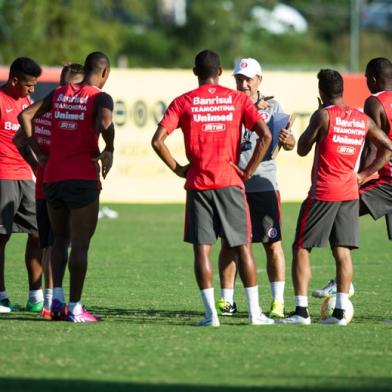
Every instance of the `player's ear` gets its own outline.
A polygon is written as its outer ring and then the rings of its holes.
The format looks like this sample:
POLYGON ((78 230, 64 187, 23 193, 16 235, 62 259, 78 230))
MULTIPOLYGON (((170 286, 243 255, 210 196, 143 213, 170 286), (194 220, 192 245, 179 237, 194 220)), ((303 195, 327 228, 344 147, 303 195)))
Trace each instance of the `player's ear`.
POLYGON ((223 71, 221 65, 218 69, 218 76, 221 76, 223 71))
POLYGON ((19 82, 19 78, 17 76, 13 76, 10 80, 12 86, 15 87, 17 85, 18 85, 19 82))
POLYGON ((197 69, 198 68, 194 67, 193 70, 194 75, 197 76, 198 76, 197 69))

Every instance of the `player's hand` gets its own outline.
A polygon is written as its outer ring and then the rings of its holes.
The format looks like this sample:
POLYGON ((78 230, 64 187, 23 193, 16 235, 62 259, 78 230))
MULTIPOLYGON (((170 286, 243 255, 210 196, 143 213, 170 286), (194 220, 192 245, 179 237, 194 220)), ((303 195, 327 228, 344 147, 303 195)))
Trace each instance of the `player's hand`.
POLYGON ((252 176, 252 175, 247 172, 231 161, 229 163, 235 170, 242 180, 245 181, 249 180, 252 176))
POLYGON ((271 106, 267 101, 274 98, 274 96, 266 96, 268 97, 263 97, 257 104, 257 108, 263 110, 265 110, 271 107, 271 106))
POLYGON ((182 178, 186 178, 187 176, 188 171, 190 166, 190 164, 184 165, 186 166, 182 166, 178 164, 177 165, 174 171, 175 174, 182 178))
POLYGON ((101 169, 103 178, 105 179, 112 166, 113 162, 113 152, 107 151, 108 150, 103 150, 99 155, 97 158, 93 159, 97 164, 99 160, 100 162, 101 160, 101 169))
POLYGON ((363 184, 365 181, 367 177, 366 176, 366 175, 361 172, 357 173, 357 182, 359 186, 363 184))

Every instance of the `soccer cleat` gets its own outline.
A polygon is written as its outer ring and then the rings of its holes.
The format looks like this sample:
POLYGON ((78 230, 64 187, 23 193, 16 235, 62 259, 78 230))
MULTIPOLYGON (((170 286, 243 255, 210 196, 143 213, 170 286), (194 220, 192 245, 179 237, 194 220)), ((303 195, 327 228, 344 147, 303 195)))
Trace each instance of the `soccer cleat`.
POLYGON ((11 308, 9 307, 0 305, 0 313, 9 313, 11 312, 11 308))
POLYGON ((96 322, 101 320, 97 317, 88 312, 86 308, 83 305, 82 310, 81 314, 76 315, 70 311, 68 311, 66 321, 77 323, 83 323, 96 322))
MULTIPOLYGON (((323 288, 315 290, 312 292, 312 296, 317 298, 321 298, 330 297, 336 296, 337 288, 336 281, 335 279, 331 279, 323 288)), ((351 282, 349 292, 349 297, 353 296, 355 292, 353 284, 351 282)))
POLYGON ((44 302, 42 301, 36 302, 38 303, 32 303, 29 299, 26 305, 26 311, 35 313, 39 313, 42 311, 44 302))
POLYGON ((284 304, 277 300, 274 300, 271 305, 271 308, 269 316, 271 318, 283 318, 284 316, 284 304))
POLYGON ((11 311, 5 312, 7 313, 15 311, 19 311, 21 309, 16 305, 12 304, 9 299, 10 298, 6 298, 0 301, 0 306, 11 309, 9 310, 11 311))
POLYGON ((217 300, 216 307, 218 311, 219 311, 221 315, 226 316, 230 316, 237 312, 237 306, 235 302, 234 301, 232 305, 229 301, 227 301, 222 298, 218 301, 217 300))
POLYGON ((302 317, 294 312, 292 314, 285 318, 280 319, 276 320, 276 323, 285 324, 290 324, 305 325, 309 325, 311 324, 311 320, 310 316, 306 317, 302 317))
POLYGON ((205 314, 205 316, 203 319, 196 323, 196 326, 211 327, 219 327, 220 325, 220 323, 217 315, 213 315, 207 316, 205 314))
POLYGON ((249 324, 252 325, 271 325, 275 323, 273 319, 267 317, 265 314, 261 313, 257 316, 249 316, 249 324))
POLYGON ((53 299, 51 309, 51 319, 57 321, 64 320, 67 318, 68 310, 67 305, 57 299, 53 299))
POLYGON ((48 320, 52 320, 52 314, 50 309, 46 309, 44 306, 41 311, 41 317, 44 319, 48 320))
POLYGON ((324 320, 322 318, 320 321, 321 324, 326 325, 334 325, 343 326, 347 326, 347 322, 345 318, 339 319, 334 317, 330 317, 324 320))

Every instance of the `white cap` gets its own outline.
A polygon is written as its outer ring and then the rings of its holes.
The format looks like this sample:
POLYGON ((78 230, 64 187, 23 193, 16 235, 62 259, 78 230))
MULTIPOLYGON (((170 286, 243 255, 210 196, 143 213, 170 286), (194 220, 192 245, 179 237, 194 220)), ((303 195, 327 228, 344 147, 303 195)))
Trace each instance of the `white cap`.
POLYGON ((262 69, 259 62, 256 60, 252 58, 243 58, 237 63, 234 69, 233 75, 241 74, 247 77, 251 78, 257 75, 261 76, 262 72, 262 69))

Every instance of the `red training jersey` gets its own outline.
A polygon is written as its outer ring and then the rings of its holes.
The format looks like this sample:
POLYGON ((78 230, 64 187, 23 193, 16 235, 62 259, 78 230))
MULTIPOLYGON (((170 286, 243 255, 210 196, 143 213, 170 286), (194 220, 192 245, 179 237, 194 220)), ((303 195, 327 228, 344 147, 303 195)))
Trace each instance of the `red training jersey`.
MULTIPOLYGON (((383 91, 373 95, 378 99, 384 109, 387 119, 389 123, 389 129, 388 136, 391 141, 392 139, 392 91, 383 91)), ((379 171, 379 182, 392 184, 392 160, 389 160, 379 171)))
POLYGON ((190 165, 184 189, 194 189, 198 190, 217 189, 233 186, 244 188, 243 182, 236 171, 229 162, 239 162, 242 123, 248 129, 252 129, 256 122, 262 117, 250 99, 243 93, 219 85, 205 84, 176 98, 170 105, 165 113, 160 125, 166 129, 169 135, 177 128, 181 127, 183 133, 186 152, 190 165))
MULTIPOLYGON (((51 137, 52 113, 48 112, 42 116, 33 120, 33 133, 41 150, 45 155, 49 156, 50 144, 51 137)), ((45 199, 43 188, 44 166, 38 165, 36 176, 36 199, 42 200, 45 199)))
POLYGON ((45 168, 44 178, 44 182, 56 182, 68 180, 99 180, 99 165, 92 160, 99 155, 98 138, 99 138, 94 121, 93 110, 95 98, 102 92, 99 88, 88 85, 70 84, 56 88, 53 95, 52 108, 52 121, 50 151, 49 158, 45 168))
POLYGON ((312 173, 312 184, 309 193, 310 198, 323 201, 342 201, 355 200, 359 198, 356 170, 359 163, 359 159, 365 140, 368 129, 368 116, 356 109, 349 107, 342 107, 333 105, 326 108, 329 115, 329 126, 328 131, 323 140, 316 145, 312 173))
POLYGON ((21 111, 28 107, 31 103, 29 97, 20 98, 16 99, 9 95, 2 89, 0 89, 0 179, 13 180, 32 180, 33 176, 32 171, 30 167, 20 154, 13 142, 13 137, 20 127, 17 117, 21 111))

